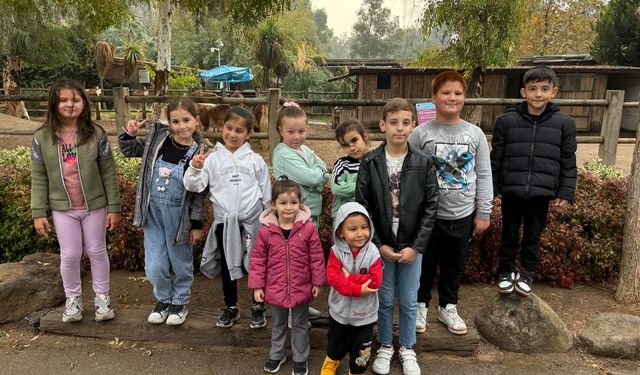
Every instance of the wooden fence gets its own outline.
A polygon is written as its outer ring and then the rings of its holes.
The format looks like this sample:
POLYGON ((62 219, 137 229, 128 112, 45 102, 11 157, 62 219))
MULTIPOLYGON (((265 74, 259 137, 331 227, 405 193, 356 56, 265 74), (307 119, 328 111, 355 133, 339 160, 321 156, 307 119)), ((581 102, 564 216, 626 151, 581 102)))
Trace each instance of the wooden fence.
MULTIPOLYGON (((577 135, 578 143, 599 144, 599 156, 606 165, 615 165, 618 143, 634 143, 636 138, 619 138, 623 108, 637 108, 640 113, 640 102, 624 102, 624 90, 607 90, 605 99, 560 99, 555 101, 558 105, 605 107, 605 111, 600 136, 577 135)), ((253 106, 263 104, 268 106, 268 127, 253 134, 251 138, 268 140, 269 156, 271 156, 274 148, 279 141, 279 135, 276 128, 277 112, 281 105, 286 99, 282 97, 280 89, 269 89, 267 98, 243 98, 186 96, 195 102, 200 103, 228 104, 233 105, 244 104, 253 106)), ((125 127, 130 118, 131 108, 131 103, 166 103, 173 97, 167 96, 130 96, 128 88, 114 88, 112 96, 89 96, 90 102, 113 103, 115 113, 116 129, 121 129, 125 127)), ((384 99, 297 99, 297 103, 304 107, 321 106, 329 107, 344 106, 383 106, 388 101, 384 99)), ((472 105, 514 105, 521 102, 521 99, 492 98, 465 98, 465 104, 472 105)), ((0 101, 47 101, 47 96, 8 96, 0 95, 0 101)), ((313 140, 334 140, 334 135, 309 134, 306 139, 313 140)), ((413 98, 408 100, 414 104, 431 101, 426 98, 413 98)), ((385 139, 383 134, 371 134, 369 139, 376 141, 385 139)), ((25 132, 14 131, 2 131, 0 134, 29 134, 25 132)), ((220 133, 207 132, 203 136, 220 138, 220 133)), ((491 135, 487 135, 488 140, 491 141, 491 135)))

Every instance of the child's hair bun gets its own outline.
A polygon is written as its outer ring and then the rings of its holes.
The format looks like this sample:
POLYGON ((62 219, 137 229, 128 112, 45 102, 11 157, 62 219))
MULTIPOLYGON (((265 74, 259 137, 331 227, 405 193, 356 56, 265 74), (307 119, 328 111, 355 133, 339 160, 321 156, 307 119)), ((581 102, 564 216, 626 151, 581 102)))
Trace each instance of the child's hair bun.
POLYGON ((293 101, 287 101, 283 104, 283 108, 292 107, 296 108, 300 108, 299 104, 293 101))

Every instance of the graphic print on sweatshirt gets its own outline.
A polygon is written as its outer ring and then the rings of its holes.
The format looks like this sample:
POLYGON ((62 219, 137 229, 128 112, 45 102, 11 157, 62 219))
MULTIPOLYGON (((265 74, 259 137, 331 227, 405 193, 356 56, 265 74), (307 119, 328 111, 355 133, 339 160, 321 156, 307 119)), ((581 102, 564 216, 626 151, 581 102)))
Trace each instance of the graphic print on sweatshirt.
POLYGON ((242 166, 227 166, 229 167, 220 168, 217 172, 218 175, 226 179, 231 185, 238 186, 242 180, 242 175, 248 176, 252 176, 252 169, 242 166))
POLYGON ((461 143, 443 143, 435 142, 435 151, 432 157, 435 166, 439 189, 444 190, 465 190, 469 189, 467 177, 469 171, 473 170, 475 162, 474 155, 470 152, 470 148, 469 144, 461 143))
POLYGON ((65 144, 61 144, 61 149, 62 155, 61 153, 63 163, 74 164, 76 164, 77 160, 77 146, 67 143, 63 143, 65 144))

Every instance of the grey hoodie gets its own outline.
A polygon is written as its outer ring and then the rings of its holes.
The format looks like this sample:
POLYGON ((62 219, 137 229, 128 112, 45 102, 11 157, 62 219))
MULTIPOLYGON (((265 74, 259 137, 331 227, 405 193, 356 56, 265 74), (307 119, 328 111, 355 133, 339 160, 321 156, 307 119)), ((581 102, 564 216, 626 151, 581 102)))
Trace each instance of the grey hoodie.
MULTIPOLYGON (((348 202, 341 206, 337 212, 332 231, 334 244, 331 250, 333 254, 341 263, 343 267, 353 274, 358 274, 363 269, 369 269, 380 257, 379 250, 371 241, 374 231, 373 224, 366 209, 358 203, 354 202, 348 202), (371 230, 369 239, 360 251, 355 260, 349 246, 343 238, 337 237, 336 232, 342 222, 351 214, 356 212, 362 213, 368 218, 371 230)), ((346 325, 361 326, 376 322, 378 318, 378 312, 379 302, 377 293, 359 297, 348 297, 340 294, 333 286, 330 291, 328 300, 330 316, 339 323, 346 325)))

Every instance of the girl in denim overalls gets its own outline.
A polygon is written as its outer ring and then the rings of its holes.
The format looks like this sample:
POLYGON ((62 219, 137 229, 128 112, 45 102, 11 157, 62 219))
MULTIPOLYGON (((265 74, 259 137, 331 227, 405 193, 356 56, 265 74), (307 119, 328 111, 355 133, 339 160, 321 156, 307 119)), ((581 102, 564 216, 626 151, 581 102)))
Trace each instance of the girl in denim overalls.
POLYGON ((203 236, 204 198, 206 192, 196 193, 186 191, 182 182, 184 171, 202 143, 196 131, 199 120, 195 104, 189 99, 177 98, 170 102, 167 108, 168 125, 158 122, 151 124, 148 135, 144 138, 135 138, 138 130, 146 125, 147 120, 131 120, 118 139, 122 153, 127 157, 137 156, 143 158, 138 181, 134 221, 134 225, 144 227, 145 272, 153 287, 153 292, 158 302, 148 318, 148 322, 154 324, 180 325, 184 322, 188 313, 187 305, 190 297, 190 288, 193 281, 193 244, 203 236))

